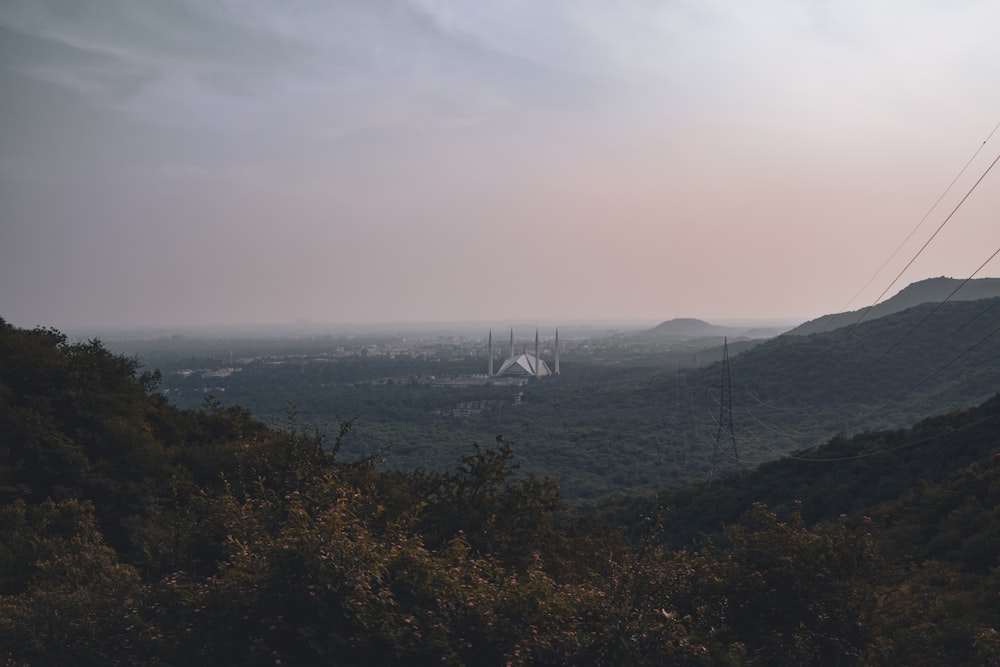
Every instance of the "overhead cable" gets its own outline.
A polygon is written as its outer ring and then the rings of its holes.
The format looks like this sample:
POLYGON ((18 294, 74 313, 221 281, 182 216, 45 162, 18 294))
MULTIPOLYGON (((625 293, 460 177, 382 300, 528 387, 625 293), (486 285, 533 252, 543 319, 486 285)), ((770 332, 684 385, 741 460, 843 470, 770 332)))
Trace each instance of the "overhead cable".
POLYGON ((1000 327, 997 327, 991 332, 941 367, 932 373, 914 387, 915 389, 925 384, 933 378, 958 361, 976 348, 983 344, 995 335, 1000 332, 1000 327))
POLYGON ((965 425, 954 430, 936 434, 929 437, 887 448, 855 455, 841 457, 815 458, 785 454, 781 457, 799 461, 825 463, 841 462, 873 457, 922 444, 951 435, 1000 417, 1000 414, 994 414, 965 425))
POLYGON ((880 362, 894 350, 909 336, 932 316, 962 288, 968 283, 988 264, 1000 253, 1000 246, 987 260, 982 263, 970 276, 963 281, 943 300, 937 303, 933 309, 922 319, 917 323, 900 338, 871 365, 874 366, 880 362))
POLYGON ((910 260, 893 280, 882 292, 876 299, 859 317, 855 322, 855 325, 861 322, 882 298, 896 283, 922 253, 944 227, 952 218, 958 210, 984 179, 1000 159, 1000 153, 996 157, 944 220, 930 237, 910 260))
POLYGON ((854 302, 895 257, 927 219, 963 175, 982 150, 1000 127, 999 121, 988 136, 980 145, 954 178, 911 231, 879 268, 847 303, 841 308, 841 312, 846 311, 850 304, 854 302))

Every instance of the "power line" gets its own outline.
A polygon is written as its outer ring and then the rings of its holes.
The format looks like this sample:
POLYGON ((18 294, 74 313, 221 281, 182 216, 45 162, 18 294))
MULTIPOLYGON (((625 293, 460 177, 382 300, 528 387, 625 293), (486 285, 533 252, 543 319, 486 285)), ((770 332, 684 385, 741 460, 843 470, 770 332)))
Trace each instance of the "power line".
POLYGON ((988 136, 980 145, 954 178, 907 236, 878 269, 858 291, 841 309, 843 313, 887 266, 928 218, 967 170, 972 163, 1000 127, 999 121, 988 136))
POLYGON ((810 437, 810 440, 820 436, 807 436, 802 433, 795 433, 784 431, 769 425, 764 422, 748 409, 744 409, 745 413, 752 419, 762 428, 775 434, 791 440, 801 440, 810 437))
POLYGON ((770 447, 764 446, 779 454, 781 457, 799 461, 827 463, 849 461, 872 457, 915 446, 951 435, 1000 417, 1000 414, 994 414, 965 425, 954 430, 941 433, 918 440, 876 451, 844 457, 813 458, 781 453, 770 447))
MULTIPOLYGON (((765 439, 753 438, 757 445, 775 454, 779 458, 787 458, 795 460, 815 462, 840 462, 866 458, 921 444, 939 437, 960 431, 999 417, 999 413, 966 425, 950 432, 908 443, 872 452, 842 457, 830 457, 822 458, 799 456, 788 454, 770 445, 765 439)), ((910 390, 915 390, 926 383, 998 334, 1000 334, 1000 325, 918 383, 913 385, 910 390)), ((745 413, 759 426, 779 436, 793 440, 804 438, 805 434, 784 431, 769 425, 762 420, 748 408, 744 408, 745 413)), ((1000 297, 992 302, 989 306, 959 328, 959 330, 967 326, 993 308, 1000 304, 1000 297)), ((771 407, 748 389, 744 387, 744 392, 762 406, 771 407)), ((868 414, 877 412, 879 408, 873 407, 868 414)), ((1000 248, 989 258, 991 259, 1000 253, 1000 248)))
MULTIPOLYGON (((732 408, 732 385, 729 375, 728 346, 725 342, 719 400, 712 398, 719 410, 718 419, 711 415, 711 420, 716 428, 710 476, 717 472, 720 457, 733 458, 739 467, 741 463, 736 444, 732 408), (722 444, 724 432, 732 443, 731 452, 722 444)), ((874 303, 865 310, 854 324, 859 324, 899 280, 949 222, 1000 160, 999 153, 916 253, 877 298, 874 303)), ((903 242, 861 290, 865 289, 901 249, 951 190, 1000 127, 999 122, 949 185, 903 242)), ((1000 247, 967 278, 963 281, 943 300, 877 359, 873 365, 878 364, 949 301, 1000 253, 1000 247)), ((827 458, 806 458, 782 453, 751 433, 751 439, 763 447, 783 457, 798 460, 820 462, 847 461, 879 455, 932 440, 937 436, 877 451, 847 457, 827 458)), ((919 387, 1000 332, 999 327, 993 331, 916 385, 911 390, 919 387)), ((796 439, 803 435, 781 431, 766 424, 747 408, 745 413, 759 425, 765 429, 786 438, 796 439)), ((765 405, 763 401, 744 388, 746 392, 760 404, 765 405)), ((994 415, 977 423, 1000 416, 994 415)), ((981 317, 984 311, 972 319, 981 317)))
POLYGON ((988 264, 1000 253, 1000 246, 987 260, 982 263, 970 276, 963 281, 943 300, 938 303, 931 311, 900 338, 868 368, 876 366, 918 328, 922 325, 932 316, 962 288, 968 283, 988 264))
POLYGON ((968 198, 984 179, 1000 159, 1000 153, 987 168, 930 237, 910 260, 893 280, 876 299, 874 303, 867 308, 855 322, 855 325, 862 321, 882 298, 896 283, 934 239, 937 235, 951 219, 968 198))
MULTIPOLYGON (((713 418, 716 431, 710 476, 715 474, 720 456, 726 454, 733 457, 739 467, 740 463, 733 427, 731 381, 728 376, 728 351, 724 348, 723 379, 717 404, 719 411, 718 421, 713 418), (732 454, 724 450, 721 443, 724 430, 732 440, 732 454)), ((905 273, 949 222, 1000 160, 999 153, 916 253, 877 298, 874 303, 865 310, 854 324, 861 322, 905 273)), ((946 434, 941 434, 879 450, 850 456, 818 458, 798 456, 782 453, 751 432, 749 439, 780 457, 813 462, 838 462, 868 458, 919 445, 939 438, 946 434)), ((999 122, 913 230, 858 293, 860 294, 897 254, 951 190, 1000 127, 999 122)), ((968 277, 875 361, 874 365, 878 364, 949 301, 1000 253, 999 247, 968 277)), ((916 389, 985 343, 1000 331, 998 327, 910 389, 916 389)), ((803 435, 782 431, 767 424, 749 410, 745 409, 746 414, 761 427, 784 438, 797 439, 803 435)), ((1000 416, 992 415, 951 432, 960 431, 1000 416)), ((745 392, 761 405, 766 405, 763 401, 744 388, 745 392)), ((972 321, 982 316, 987 311, 981 311, 972 321)), ((969 325, 969 321, 958 330, 969 325)))
POLYGON ((947 334, 939 340, 931 347, 936 347, 940 345, 957 334, 965 328, 969 326, 985 315, 1000 304, 1000 298, 995 298, 990 301, 990 305, 985 308, 957 328, 947 334))
POLYGON ((981 345, 998 333, 1000 333, 1000 327, 997 327, 991 332, 941 367, 932 373, 919 383, 913 387, 915 389, 925 384, 949 367, 958 361, 973 350, 981 345))

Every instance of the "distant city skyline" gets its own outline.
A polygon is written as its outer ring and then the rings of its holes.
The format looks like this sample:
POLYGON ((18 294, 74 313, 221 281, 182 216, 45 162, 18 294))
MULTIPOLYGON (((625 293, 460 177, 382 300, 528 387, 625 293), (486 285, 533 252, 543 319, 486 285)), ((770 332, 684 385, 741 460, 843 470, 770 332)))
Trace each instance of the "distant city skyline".
MULTIPOLYGON (((15 325, 81 329, 295 323, 518 322, 549 324, 673 319, 800 321, 869 305, 912 260, 887 297, 924 277, 969 277, 1000 245, 1000 168, 986 172, 1000 153, 999 41, 1000 4, 846 0, 838 3, 625 0, 619 3, 573 0, 456 3, 437 0, 373 0, 366 2, 237 3, 8 0, 0 5, 0 316, 15 325), (980 152, 925 221, 916 226, 978 148, 980 152), (981 176, 983 180, 932 241, 927 242, 981 176)), ((1000 261, 992 260, 977 276, 1000 276, 1000 261)))

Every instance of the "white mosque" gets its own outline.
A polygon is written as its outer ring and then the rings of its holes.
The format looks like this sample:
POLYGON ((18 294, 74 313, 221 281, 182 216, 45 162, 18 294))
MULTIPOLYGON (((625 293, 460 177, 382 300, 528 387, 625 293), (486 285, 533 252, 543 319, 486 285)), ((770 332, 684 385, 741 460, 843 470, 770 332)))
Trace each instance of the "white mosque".
POLYGON ((554 368, 550 368, 548 364, 539 357, 539 337, 537 328, 535 334, 535 350, 533 355, 523 351, 519 355, 515 355, 513 328, 511 329, 510 342, 510 355, 501 365, 498 371, 494 372, 494 354, 492 336, 492 330, 490 330, 488 347, 489 361, 488 374, 489 378, 500 377, 533 377, 537 378, 560 374, 560 356, 558 328, 555 333, 554 368))

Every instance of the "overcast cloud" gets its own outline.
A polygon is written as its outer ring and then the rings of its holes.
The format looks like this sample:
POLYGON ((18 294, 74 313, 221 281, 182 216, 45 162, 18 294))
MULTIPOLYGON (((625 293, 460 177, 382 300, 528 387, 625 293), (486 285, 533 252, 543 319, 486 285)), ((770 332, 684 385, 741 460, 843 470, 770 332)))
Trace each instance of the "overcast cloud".
MULTIPOLYGON (((436 0, 239 1, 5 0, 0 6, 0 315, 18 326, 86 326, 314 322, 625 319, 811 317, 840 310, 890 255, 1000 120, 1000 5, 994 2, 631 0, 484 0, 474 3, 436 0)), ((1000 245, 1000 168, 989 175, 897 285, 940 274, 966 278, 1000 245)), ((941 206, 851 308, 863 307, 886 287, 999 153, 1000 138, 994 135, 941 206)), ((979 274, 1000 276, 1000 261, 979 274)))

